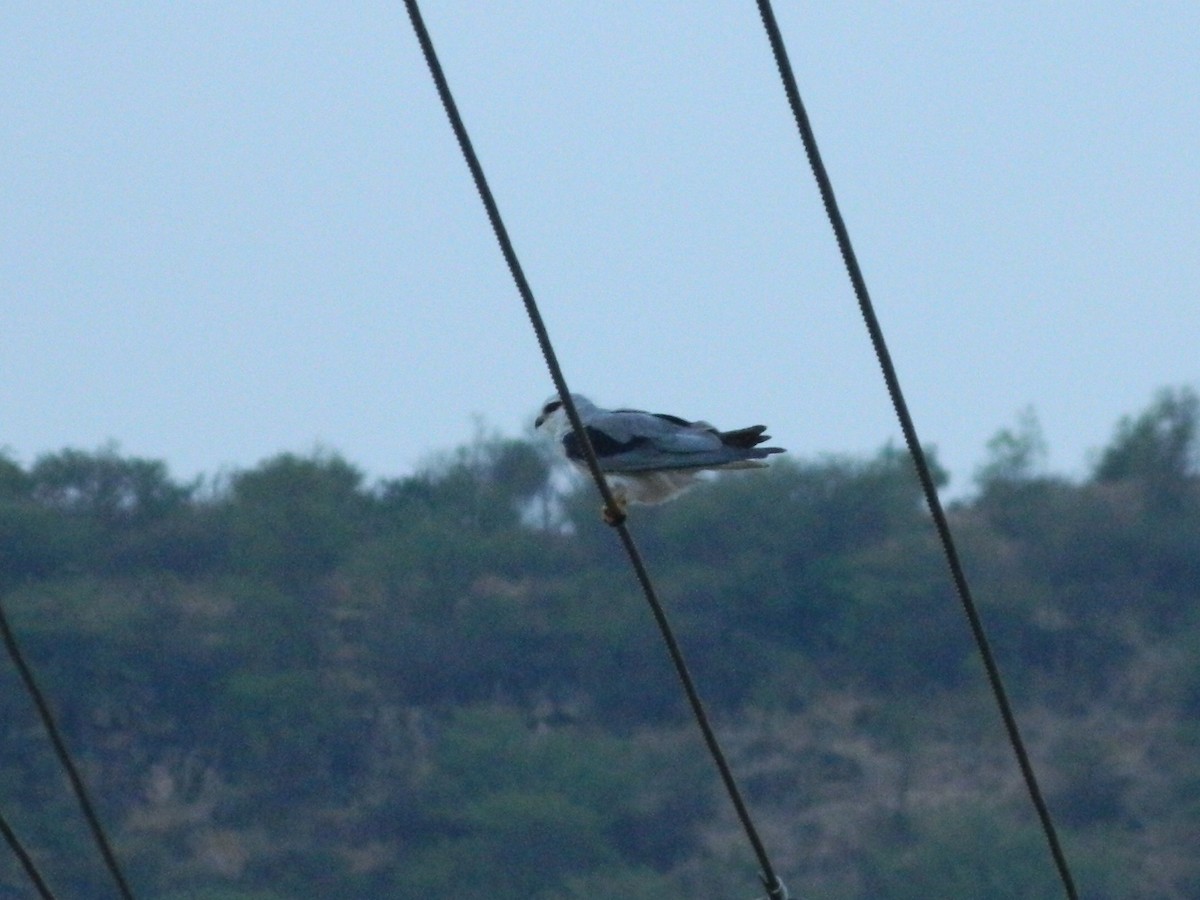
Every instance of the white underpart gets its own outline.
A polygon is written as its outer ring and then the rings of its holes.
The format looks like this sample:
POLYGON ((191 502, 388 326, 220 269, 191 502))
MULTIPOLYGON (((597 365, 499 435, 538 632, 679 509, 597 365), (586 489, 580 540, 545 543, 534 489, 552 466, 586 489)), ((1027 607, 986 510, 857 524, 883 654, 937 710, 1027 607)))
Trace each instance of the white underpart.
POLYGON ((617 500, 624 504, 641 504, 650 505, 662 503, 675 498, 697 483, 701 478, 701 470, 683 470, 666 472, 607 474, 605 476, 617 500))

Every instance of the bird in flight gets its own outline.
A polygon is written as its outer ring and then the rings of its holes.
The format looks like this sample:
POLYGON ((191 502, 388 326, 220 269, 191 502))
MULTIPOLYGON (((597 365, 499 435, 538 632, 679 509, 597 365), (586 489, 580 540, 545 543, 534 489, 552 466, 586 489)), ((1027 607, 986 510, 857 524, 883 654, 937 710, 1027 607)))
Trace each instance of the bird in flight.
MULTIPOLYGON (((758 446, 770 439, 765 426, 759 425, 723 432, 704 421, 691 421, 675 416, 630 409, 602 410, 580 394, 570 395, 621 512, 629 504, 659 504, 677 496, 699 481, 700 473, 710 470, 764 468, 767 455, 785 452, 783 448, 758 446)), ((568 460, 586 472, 587 468, 583 445, 573 430, 560 398, 555 396, 546 401, 534 425, 553 435, 568 460)), ((611 513, 606 509, 603 516, 613 524, 611 513)))

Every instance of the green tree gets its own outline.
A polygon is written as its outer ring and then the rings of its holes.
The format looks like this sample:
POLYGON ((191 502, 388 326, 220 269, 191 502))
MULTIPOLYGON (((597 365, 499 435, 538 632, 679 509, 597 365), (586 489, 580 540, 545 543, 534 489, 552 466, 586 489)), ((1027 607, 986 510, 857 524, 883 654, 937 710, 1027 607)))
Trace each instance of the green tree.
POLYGON ((92 453, 70 449, 40 457, 32 467, 29 477, 34 498, 46 507, 91 518, 103 523, 137 522, 155 518, 177 509, 191 497, 192 489, 172 482, 165 464, 161 461, 119 457, 115 446, 110 445, 92 453))
POLYGON ((237 473, 231 479, 225 511, 229 518, 232 556, 238 569, 295 588, 311 587, 317 578, 332 571, 369 528, 371 499, 363 487, 363 473, 336 454, 318 453, 308 458, 285 453, 266 461, 253 470, 237 473))
POLYGON ((1149 408, 1137 416, 1122 418, 1113 441, 1103 452, 1094 473, 1097 481, 1108 482, 1130 479, 1144 479, 1160 486, 1175 485, 1195 474, 1200 452, 1200 399, 1192 388, 1183 388, 1162 390, 1149 408))
POLYGON ((1000 430, 986 444, 988 459, 976 474, 976 482, 985 490, 998 484, 1003 485, 1029 481, 1040 473, 1047 457, 1047 447, 1040 423, 1032 407, 1027 407, 1019 413, 1014 427, 1000 430))
POLYGON ((594 870, 669 862, 691 843, 691 827, 708 811, 710 791, 696 791, 696 779, 707 772, 702 760, 683 761, 662 747, 644 746, 590 729, 565 728, 545 730, 533 727, 520 712, 493 708, 460 710, 445 724, 419 799, 433 815, 424 830, 424 842, 401 863, 403 896, 438 890, 461 881, 488 885, 489 897, 531 897, 594 870), (676 802, 679 796, 692 798, 691 806, 676 802))
MULTIPOLYGON (((920 900, 931 897, 968 898, 975 900, 1009 900, 1013 898, 1061 898, 1062 888, 1045 848, 1045 839, 1036 825, 1018 823, 1008 811, 997 807, 958 807, 930 810, 911 819, 912 841, 869 853, 863 867, 868 881, 865 896, 920 900)), ((1105 872, 1089 865, 1083 895, 1108 900, 1129 896, 1129 881, 1121 879, 1118 864, 1112 861, 1105 872), (1111 889, 1122 882, 1124 890, 1111 889)))
POLYGON ((0 449, 0 500, 7 501, 27 498, 31 488, 29 477, 19 464, 13 460, 7 451, 0 449))
POLYGON ((384 482, 380 490, 381 509, 392 522, 398 523, 418 517, 449 522, 457 529, 468 528, 468 533, 516 527, 532 504, 541 500, 548 487, 550 463, 538 446, 525 441, 478 435, 473 443, 434 461, 412 477, 384 482))

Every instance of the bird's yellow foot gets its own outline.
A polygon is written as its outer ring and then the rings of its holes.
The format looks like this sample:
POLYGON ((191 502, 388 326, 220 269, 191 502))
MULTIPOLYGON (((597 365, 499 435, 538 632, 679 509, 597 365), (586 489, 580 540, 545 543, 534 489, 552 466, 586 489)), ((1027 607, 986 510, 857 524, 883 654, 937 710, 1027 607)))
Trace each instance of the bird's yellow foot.
POLYGON ((609 525, 615 527, 623 523, 627 517, 626 510, 627 502, 623 495, 613 493, 613 505, 603 505, 601 511, 601 516, 604 522, 609 525))

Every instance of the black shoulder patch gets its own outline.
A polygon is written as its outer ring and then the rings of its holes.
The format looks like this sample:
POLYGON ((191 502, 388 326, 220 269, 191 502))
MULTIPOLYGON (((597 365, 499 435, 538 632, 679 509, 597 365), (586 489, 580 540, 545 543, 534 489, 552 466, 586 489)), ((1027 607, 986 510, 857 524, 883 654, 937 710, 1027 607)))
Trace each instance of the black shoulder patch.
POLYGON ((693 424, 691 421, 675 416, 667 414, 655 413, 657 414, 652 414, 657 418, 661 419, 676 425, 687 427, 693 424))
MULTIPOLYGON (((617 441, 602 431, 588 426, 584 426, 588 437, 598 458, 602 459, 615 456, 632 450, 647 443, 649 439, 642 437, 635 437, 626 442, 617 441)), ((571 431, 564 435, 562 439, 562 443, 568 459, 583 461, 585 457, 582 446, 575 433, 571 431)))

